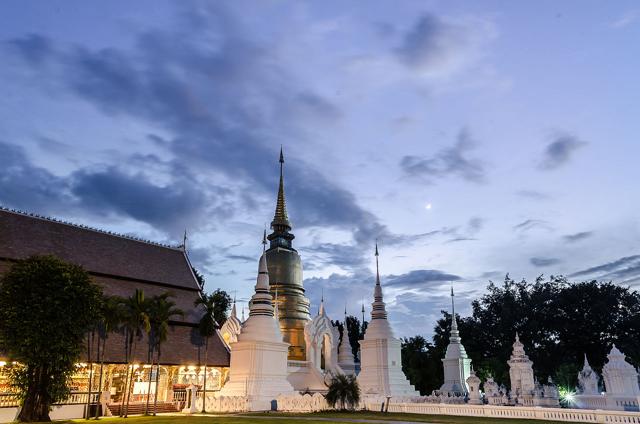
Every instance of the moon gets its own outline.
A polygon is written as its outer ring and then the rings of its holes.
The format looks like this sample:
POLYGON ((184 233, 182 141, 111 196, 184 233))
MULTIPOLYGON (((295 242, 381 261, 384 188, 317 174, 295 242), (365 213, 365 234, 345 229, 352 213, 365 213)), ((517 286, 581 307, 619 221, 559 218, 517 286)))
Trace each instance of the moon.
POLYGON ((426 211, 427 210, 431 210, 432 206, 432 204, 431 203, 427 203, 425 206, 426 211))

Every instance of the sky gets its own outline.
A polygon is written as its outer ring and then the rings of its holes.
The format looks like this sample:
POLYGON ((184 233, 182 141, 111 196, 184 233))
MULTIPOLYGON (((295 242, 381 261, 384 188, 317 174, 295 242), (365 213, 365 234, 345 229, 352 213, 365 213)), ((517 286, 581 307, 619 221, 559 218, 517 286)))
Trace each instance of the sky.
POLYGON ((640 285, 639 158, 640 152, 640 5, 634 1, 548 1, 526 2, 482 1, 243 1, 4 1, 0 5, 0 205, 174 245, 180 244, 186 228, 188 256, 206 278, 206 290, 221 288, 235 295, 242 308, 254 289, 263 228, 270 223, 274 213, 281 145, 285 155, 285 187, 294 241, 303 261, 305 287, 315 315, 322 292, 329 316, 341 320, 344 311, 359 316, 363 302, 369 316, 375 273, 374 242, 380 245, 380 272, 390 320, 397 336, 431 335, 442 310, 450 307, 449 287, 456 290, 456 312, 469 315, 471 301, 484 293, 490 280, 499 284, 507 273, 516 280, 563 274, 573 281, 600 279, 634 287, 640 285))

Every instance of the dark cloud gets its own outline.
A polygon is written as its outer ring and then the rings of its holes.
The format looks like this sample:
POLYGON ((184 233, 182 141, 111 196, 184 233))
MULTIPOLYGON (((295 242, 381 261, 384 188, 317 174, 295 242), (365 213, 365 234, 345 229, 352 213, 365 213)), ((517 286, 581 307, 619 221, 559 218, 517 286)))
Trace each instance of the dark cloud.
POLYGON ((514 226, 514 230, 522 233, 527 232, 533 230, 542 229, 548 231, 552 230, 552 228, 548 222, 543 220, 537 219, 528 219, 514 226))
POLYGON ((174 29, 150 30, 139 34, 132 50, 116 48, 92 49, 80 46, 54 49, 42 36, 37 43, 17 40, 12 45, 25 57, 34 53, 34 44, 47 45, 49 54, 39 56, 51 65, 43 70, 39 80, 55 80, 72 93, 108 115, 139 119, 164 131, 165 136, 150 136, 155 145, 169 151, 173 158, 167 184, 160 186, 148 180, 136 181, 123 173, 84 171, 76 174, 74 194, 103 206, 109 203, 113 209, 161 228, 192 206, 208 199, 210 188, 180 174, 179 170, 200 173, 216 172, 242 186, 242 200, 275 198, 278 177, 277 150, 285 143, 287 196, 294 228, 317 226, 334 227, 353 232, 352 250, 362 251, 370 248, 375 237, 393 236, 377 217, 359 206, 353 194, 328 179, 312 165, 296 159, 286 148, 287 141, 304 138, 305 121, 320 117, 328 122, 341 118, 341 110, 329 100, 300 83, 277 58, 275 47, 247 39, 248 31, 222 5, 207 5, 200 8, 188 8, 178 13, 180 23, 174 29), (166 214, 166 219, 130 204, 136 196, 151 201, 158 206, 166 206, 173 202, 182 204, 156 214, 166 214), (194 183, 194 188, 183 185, 183 177, 194 183), (98 193, 92 193, 91 184, 98 184, 98 193), (123 183, 133 187, 123 193, 123 183), (294 116, 301 119, 283 119, 283 116, 294 116))
POLYGON ((452 176, 456 176, 468 181, 476 183, 483 183, 486 179, 486 175, 484 166, 479 160, 468 158, 467 154, 476 144, 466 129, 462 129, 459 134, 455 145, 438 151, 435 156, 428 158, 408 155, 403 157, 400 162, 400 167, 406 176, 418 178, 424 182, 432 183, 436 180, 452 176))
POLYGON ((9 45, 15 49, 26 61, 33 65, 41 65, 54 53, 52 44, 49 39, 38 34, 29 34, 28 36, 8 41, 9 45))
POLYGON ((461 279, 461 277, 453 274, 449 274, 438 270, 416 270, 400 275, 390 275, 385 278, 385 285, 389 286, 410 287, 423 287, 428 286, 433 283, 439 283, 457 281, 461 279))
POLYGON ((553 170, 558 168, 567 163, 578 149, 586 145, 587 143, 572 135, 565 134, 556 137, 545 149, 539 168, 543 170, 553 170))
POLYGON ((245 255, 238 255, 230 254, 225 256, 226 259, 234 261, 246 262, 251 263, 256 262, 256 258, 254 257, 249 256, 245 255))
POLYGON ((45 214, 54 213, 66 210, 73 200, 69 193, 69 184, 65 179, 57 176, 45 169, 34 165, 26 155, 23 148, 15 145, 5 143, 0 141, 0 202, 5 206, 27 211, 45 214))
POLYGON ((593 231, 587 231, 583 232, 579 232, 574 234, 570 234, 563 236, 563 238, 566 242, 571 243, 580 241, 590 237, 593 235, 593 231))
POLYGON ((405 35, 400 46, 396 49, 396 53, 401 62, 410 67, 428 70, 438 69, 457 59, 461 51, 465 49, 469 41, 468 34, 465 29, 447 22, 432 14, 427 13, 421 16, 412 28, 405 35))
POLYGON ((533 257, 529 260, 532 265, 533 265, 537 267, 546 267, 559 264, 562 262, 560 259, 555 258, 533 257))
POLYGON ((631 255, 633 256, 624 257, 617 260, 576 272, 570 275, 570 277, 583 277, 594 278, 600 280, 612 280, 619 283, 632 283, 640 281, 640 255, 631 255))
POLYGON ((551 199, 551 196, 545 193, 539 191, 533 190, 520 190, 515 193, 516 195, 524 198, 528 198, 528 199, 541 201, 542 200, 547 200, 551 199))
POLYGON ((71 191, 80 201, 86 209, 96 214, 109 213, 115 213, 148 223, 157 228, 167 230, 176 235, 188 227, 198 226, 205 210, 211 203, 203 193, 187 181, 174 180, 170 185, 161 186, 153 183, 140 174, 132 175, 126 174, 114 167, 110 167, 103 170, 94 171, 86 170, 76 172, 71 176, 72 184, 71 191))

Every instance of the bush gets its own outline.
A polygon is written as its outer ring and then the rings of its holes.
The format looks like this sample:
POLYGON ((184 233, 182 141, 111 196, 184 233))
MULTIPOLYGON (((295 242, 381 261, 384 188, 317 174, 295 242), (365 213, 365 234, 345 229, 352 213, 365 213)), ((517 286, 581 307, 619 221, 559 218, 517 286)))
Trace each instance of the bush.
POLYGON ((358 404, 360 400, 360 389, 355 376, 351 375, 338 374, 333 376, 326 397, 327 403, 335 409, 337 404, 341 410, 353 410, 358 404))

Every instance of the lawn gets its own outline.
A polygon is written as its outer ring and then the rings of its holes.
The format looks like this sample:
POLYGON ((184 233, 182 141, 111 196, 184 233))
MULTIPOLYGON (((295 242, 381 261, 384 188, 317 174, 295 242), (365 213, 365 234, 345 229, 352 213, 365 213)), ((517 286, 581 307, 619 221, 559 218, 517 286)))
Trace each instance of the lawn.
MULTIPOLYGON (((257 413, 249 414, 257 417, 261 416, 300 417, 311 418, 315 417, 320 418, 331 418, 337 420, 332 422, 340 422, 339 419, 344 419, 392 421, 400 421, 422 423, 463 424, 473 423, 484 424, 525 424, 548 423, 561 423, 557 421, 550 421, 519 419, 486 418, 484 417, 469 417, 446 415, 413 414, 405 413, 387 413, 363 411, 361 412, 323 412, 307 414, 267 413, 257 413)), ((568 422, 561 422, 565 424, 568 422)))
MULTIPOLYGON (((116 417, 99 419, 106 424, 233 424, 251 424, 255 423, 294 424, 298 423, 313 424, 327 424, 328 422, 338 424, 348 424, 379 421, 384 422, 400 421, 422 423, 465 424, 475 423, 480 424, 523 424, 548 423, 557 423, 549 421, 466 417, 393 413, 357 412, 349 413, 325 412, 310 414, 298 414, 272 413, 231 414, 223 415, 198 415, 194 416, 178 415, 160 415, 156 417, 144 417, 138 416, 125 419, 116 417)), ((69 424, 74 423, 95 424, 95 420, 75 420, 67 422, 69 424)))

